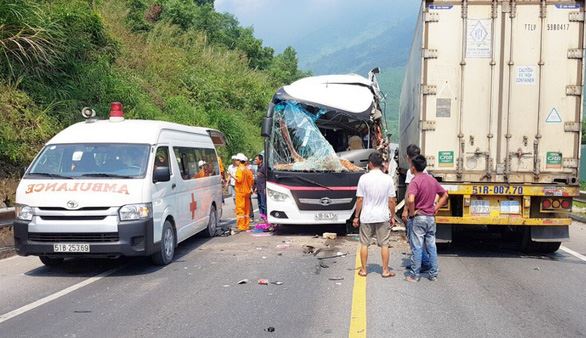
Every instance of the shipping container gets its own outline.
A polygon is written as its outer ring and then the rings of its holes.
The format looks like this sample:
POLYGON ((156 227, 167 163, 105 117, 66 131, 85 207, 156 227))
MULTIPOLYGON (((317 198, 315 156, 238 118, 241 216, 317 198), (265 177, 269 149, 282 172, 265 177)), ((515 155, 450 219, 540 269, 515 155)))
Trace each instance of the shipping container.
POLYGON ((437 219, 439 235, 449 242, 453 229, 476 225, 493 225, 515 227, 525 233, 525 248, 553 252, 567 237, 572 197, 579 194, 579 167, 582 106, 584 35, 584 1, 507 0, 463 0, 459 1, 422 1, 401 95, 400 114, 401 173, 408 169, 405 151, 407 144, 418 144, 428 161, 428 170, 451 192, 450 204, 437 219))

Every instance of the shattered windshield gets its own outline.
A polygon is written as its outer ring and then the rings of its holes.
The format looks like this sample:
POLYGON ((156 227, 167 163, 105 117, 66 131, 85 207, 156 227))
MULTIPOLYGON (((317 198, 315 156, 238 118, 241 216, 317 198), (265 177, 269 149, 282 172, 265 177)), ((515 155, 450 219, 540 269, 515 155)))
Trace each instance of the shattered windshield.
POLYGON ((326 110, 320 109, 314 113, 310 112, 297 102, 291 101, 283 101, 274 106, 270 154, 270 164, 273 169, 285 171, 331 171, 335 172, 356 171, 361 171, 362 169, 345 160, 341 160, 332 146, 323 135, 316 123, 319 118, 326 114, 326 110))

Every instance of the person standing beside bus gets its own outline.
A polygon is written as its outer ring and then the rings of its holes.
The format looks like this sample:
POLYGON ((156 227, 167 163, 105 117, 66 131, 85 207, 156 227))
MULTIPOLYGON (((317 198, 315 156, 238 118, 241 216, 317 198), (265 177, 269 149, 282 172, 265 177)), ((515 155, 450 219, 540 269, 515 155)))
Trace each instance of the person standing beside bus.
MULTIPOLYGON (((409 144, 406 149, 406 157, 409 167, 406 173, 405 183, 407 186, 407 191, 409 185, 414 177, 414 175, 411 171, 412 159, 419 155, 421 151, 419 147, 414 144, 409 144)), ((413 249, 410 238, 413 225, 413 220, 408 218, 407 198, 407 194, 405 197, 405 204, 402 215, 402 219, 406 226, 406 232, 407 240, 410 246, 411 252, 413 255, 413 249)), ((424 246, 422 253, 422 263, 421 270, 426 271, 430 269, 430 264, 428 250, 424 246)), ((422 173, 427 174, 426 169, 422 173)))
POLYGON ((245 231, 249 229, 250 219, 250 197, 254 180, 252 172, 247 168, 246 163, 248 159, 245 155, 240 153, 236 155, 236 159, 240 162, 237 169, 234 177, 235 181, 235 199, 236 209, 237 225, 238 231, 245 231))
POLYGON ((255 163, 257 166, 256 176, 255 183, 255 190, 257 195, 259 211, 260 217, 266 220, 266 179, 265 168, 263 162, 263 155, 260 154, 255 157, 255 163))
POLYGON ((437 248, 435 240, 436 230, 435 216, 441 207, 447 203, 448 197, 448 193, 438 182, 435 178, 430 175, 424 173, 427 163, 425 157, 420 154, 411 159, 411 170, 414 175, 414 177, 409 185, 407 193, 407 200, 408 216, 412 221, 412 227, 411 231, 410 242, 413 252, 411 259, 411 264, 410 273, 405 279, 410 282, 417 282, 420 277, 423 250, 427 249, 429 256, 430 268, 428 274, 428 279, 432 281, 437 280, 438 270, 437 248), (436 198, 436 194, 440 196, 439 201, 435 204, 436 198))
POLYGON ((356 194, 357 198, 353 226, 360 229, 360 251, 361 267, 358 274, 364 277, 367 275, 367 267, 368 249, 373 238, 376 238, 377 244, 381 249, 382 265, 382 277, 386 278, 395 276, 395 273, 391 272, 389 267, 391 228, 391 224, 394 224, 395 208, 396 203, 395 198, 396 194, 392 178, 382 172, 383 162, 383 158, 380 153, 376 152, 369 155, 369 162, 368 166, 370 170, 367 174, 362 175, 359 180, 356 194))

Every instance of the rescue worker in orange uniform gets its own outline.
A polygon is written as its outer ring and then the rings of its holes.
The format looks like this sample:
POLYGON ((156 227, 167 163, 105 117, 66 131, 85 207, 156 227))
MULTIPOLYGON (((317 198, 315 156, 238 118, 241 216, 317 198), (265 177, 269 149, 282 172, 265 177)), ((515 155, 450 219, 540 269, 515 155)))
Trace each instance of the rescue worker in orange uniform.
POLYGON ((240 153, 235 156, 239 162, 235 177, 235 194, 236 192, 235 201, 236 207, 237 227, 239 231, 245 231, 249 229, 250 219, 250 197, 254 181, 253 175, 250 169, 247 168, 245 164, 248 160, 246 156, 240 153))

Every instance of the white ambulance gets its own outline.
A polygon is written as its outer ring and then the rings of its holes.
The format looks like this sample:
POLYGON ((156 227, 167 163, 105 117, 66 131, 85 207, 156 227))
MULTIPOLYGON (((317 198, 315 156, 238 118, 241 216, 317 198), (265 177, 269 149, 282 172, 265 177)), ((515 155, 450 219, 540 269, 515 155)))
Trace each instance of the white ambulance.
POLYGON ((215 146, 224 145, 224 135, 217 130, 149 120, 124 120, 121 103, 112 103, 109 120, 95 120, 93 110, 84 110, 86 121, 72 125, 59 133, 49 141, 36 157, 23 176, 16 194, 17 218, 14 224, 15 248, 20 255, 37 255, 45 265, 58 265, 67 257, 151 256, 155 264, 163 265, 172 262, 177 244, 202 231, 209 236, 215 235, 222 206, 222 184, 215 146))

